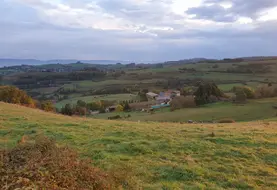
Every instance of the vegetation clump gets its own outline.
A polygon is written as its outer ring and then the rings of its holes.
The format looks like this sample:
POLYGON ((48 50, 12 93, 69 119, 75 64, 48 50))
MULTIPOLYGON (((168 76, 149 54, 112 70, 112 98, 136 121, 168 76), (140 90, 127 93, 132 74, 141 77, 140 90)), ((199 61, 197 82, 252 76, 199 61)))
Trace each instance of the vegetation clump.
POLYGON ((187 108, 191 108, 196 107, 196 102, 195 104, 194 97, 192 96, 178 96, 180 97, 176 97, 170 102, 171 110, 173 111, 178 109, 187 108))
POLYGON ((197 105, 202 105, 206 104, 211 103, 211 99, 210 98, 211 96, 215 96, 216 98, 220 98, 225 97, 225 94, 220 90, 216 84, 212 83, 200 83, 198 88, 194 94, 195 96, 195 101, 197 105))
POLYGON ((277 90, 276 86, 270 85, 262 85, 260 86, 256 89, 255 94, 256 98, 265 98, 276 97, 277 95, 277 90))
POLYGON ((234 87, 233 87, 232 91, 235 93, 239 92, 240 91, 241 91, 245 94, 247 99, 253 99, 255 98, 255 94, 254 90, 250 87, 246 86, 236 86, 234 87))
POLYGON ((224 118, 226 119, 222 119, 217 122, 219 123, 235 123, 235 120, 231 118, 224 118))
POLYGON ((10 150, 2 150, 0 153, 2 159, 0 161, 0 183, 3 185, 4 189, 76 189, 91 189, 102 190, 119 188, 120 185, 116 185, 114 178, 99 169, 92 166, 90 160, 80 160, 77 153, 67 147, 57 147, 54 141, 43 136, 37 136, 34 143, 30 143, 22 142, 14 148, 10 150))
POLYGON ((0 101, 6 102, 9 103, 18 104, 30 107, 35 107, 35 102, 30 96, 29 97, 25 91, 19 89, 19 88, 12 86, 0 86, 0 101))

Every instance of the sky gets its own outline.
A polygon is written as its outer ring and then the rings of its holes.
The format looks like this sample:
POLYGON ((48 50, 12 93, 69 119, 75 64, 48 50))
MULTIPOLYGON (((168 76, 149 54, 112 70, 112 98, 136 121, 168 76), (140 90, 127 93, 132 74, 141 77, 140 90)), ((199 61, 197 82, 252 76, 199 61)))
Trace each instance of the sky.
POLYGON ((277 0, 0 0, 0 58, 39 59, 43 60, 52 59, 89 59, 150 61, 159 60, 175 60, 198 57, 217 58, 252 56, 264 56, 277 55, 277 0))

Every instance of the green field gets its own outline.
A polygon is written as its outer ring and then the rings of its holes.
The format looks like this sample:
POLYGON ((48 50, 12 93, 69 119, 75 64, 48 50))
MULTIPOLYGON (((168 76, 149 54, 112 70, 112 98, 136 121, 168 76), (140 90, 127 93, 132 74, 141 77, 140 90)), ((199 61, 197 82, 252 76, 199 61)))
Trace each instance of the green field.
POLYGON ((79 151, 82 156, 94 159, 94 164, 106 170, 127 171, 132 180, 125 182, 136 186, 132 189, 277 189, 277 174, 276 170, 277 158, 277 122, 259 122, 228 124, 199 124, 185 125, 170 123, 157 123, 151 122, 143 123, 120 121, 110 121, 69 117, 56 114, 46 113, 42 111, 4 103, 0 103, 0 147, 13 147, 22 135, 28 135, 45 134, 56 139, 59 145, 67 144, 79 151))
POLYGON ((114 94, 109 95, 104 95, 86 96, 78 96, 64 100, 61 101, 56 103, 56 107, 59 108, 63 107, 64 105, 69 103, 70 104, 76 104, 78 100, 81 100, 87 102, 87 103, 100 101, 100 100, 117 101, 115 102, 120 101, 131 100, 135 100, 137 99, 137 95, 131 94, 114 94))
POLYGON ((101 119, 106 119, 111 116, 117 115, 119 114, 123 117, 129 114, 132 116, 126 120, 133 121, 146 121, 169 122, 186 122, 189 120, 197 121, 198 122, 202 121, 207 122, 214 121, 216 122, 222 119, 231 118, 238 122, 245 121, 262 120, 270 118, 276 117, 277 110, 273 109, 272 105, 277 105, 277 98, 269 98, 271 99, 254 100, 250 100, 245 104, 239 105, 228 102, 220 102, 213 104, 206 105, 198 108, 189 108, 178 110, 172 112, 167 108, 157 111, 153 114, 143 112, 117 113, 111 113, 95 115, 94 117, 101 119))

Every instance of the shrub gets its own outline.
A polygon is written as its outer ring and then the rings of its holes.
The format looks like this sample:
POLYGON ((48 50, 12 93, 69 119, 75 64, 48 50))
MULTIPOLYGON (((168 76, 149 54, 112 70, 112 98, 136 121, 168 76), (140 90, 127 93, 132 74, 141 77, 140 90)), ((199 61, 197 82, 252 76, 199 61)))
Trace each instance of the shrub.
POLYGON ((82 116, 86 115, 87 111, 86 107, 82 107, 77 105, 74 110, 74 114, 82 116))
POLYGON ((119 115, 114 116, 108 117, 109 120, 114 120, 121 119, 121 116, 119 115))
POLYGON ((5 159, 0 159, 0 179, 3 188, 6 189, 96 189, 100 190, 109 189, 118 189, 120 185, 116 183, 116 179, 111 175, 102 171, 99 169, 92 166, 91 161, 87 160, 82 160, 78 158, 78 154, 74 151, 66 147, 57 147, 54 141, 40 136, 35 138, 35 143, 27 143, 22 141, 14 148, 10 150, 0 151, 0 157, 5 159))
POLYGON ((247 99, 253 99, 255 98, 255 94, 254 90, 250 87, 246 86, 237 86, 233 87, 232 91, 235 93, 239 91, 243 91, 245 94, 247 99))
POLYGON ((0 86, 0 101, 1 101, 9 103, 18 104, 30 107, 35 107, 35 101, 29 96, 28 96, 26 92, 19 89, 13 86, 0 86))
POLYGON ((61 110, 61 112, 62 114, 72 116, 74 114, 74 110, 70 104, 66 104, 61 110))
POLYGON ((217 122, 219 123, 235 123, 235 120, 230 118, 225 118, 227 119, 222 119, 217 122))
POLYGON ((86 102, 85 102, 82 100, 78 100, 77 102, 77 106, 82 107, 86 107, 87 106, 86 102))
POLYGON ((100 109, 100 108, 99 104, 95 102, 90 102, 92 103, 88 103, 86 106, 88 110, 95 111, 100 109))
POLYGON ((171 110, 173 111, 177 109, 186 108, 196 107, 196 104, 193 96, 178 96, 180 97, 176 97, 170 102, 171 110))
POLYGON ((116 110, 116 112, 123 112, 124 111, 124 107, 121 105, 117 105, 116 110))
POLYGON ((128 102, 129 101, 124 101, 126 102, 121 103, 122 108, 123 106, 123 111, 130 111, 131 108, 128 102))
POLYGON ((277 88, 274 86, 264 85, 262 85, 258 87, 255 92, 255 97, 258 98, 266 98, 273 97, 277 96, 277 88))
POLYGON ((55 110, 55 107, 51 101, 43 101, 42 103, 41 101, 40 108, 43 110, 49 112, 55 112, 56 108, 55 110))
POLYGON ((243 90, 240 90, 236 91, 236 93, 235 102, 240 103, 245 103, 247 101, 247 97, 243 90))

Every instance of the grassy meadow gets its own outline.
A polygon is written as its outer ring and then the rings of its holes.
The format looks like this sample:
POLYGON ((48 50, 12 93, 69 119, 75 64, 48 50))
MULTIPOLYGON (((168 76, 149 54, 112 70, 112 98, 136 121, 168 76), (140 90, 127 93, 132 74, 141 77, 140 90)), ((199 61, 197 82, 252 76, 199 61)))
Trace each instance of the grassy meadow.
POLYGON ((116 113, 110 113, 95 115, 94 118, 102 119, 106 119, 111 116, 117 115, 121 115, 125 120, 134 121, 145 121, 168 122, 187 122, 188 120, 209 122, 214 121, 216 122, 222 119, 228 118, 233 119, 238 122, 243 122, 257 120, 262 120, 276 117, 277 111, 272 106, 277 104, 277 98, 269 98, 265 99, 250 100, 245 104, 234 104, 230 102, 220 102, 203 106, 196 108, 187 108, 171 112, 169 108, 165 108, 157 111, 153 114, 145 112, 116 113), (131 117, 127 119, 123 117, 129 114, 131 117))
POLYGON ((92 102, 96 102, 102 100, 114 101, 117 102, 129 100, 135 100, 137 99, 137 95, 131 94, 111 94, 109 95, 103 95, 85 96, 78 96, 78 95, 74 97, 57 102, 55 105, 58 108, 60 108, 64 106, 69 103, 69 104, 73 105, 77 103, 78 100, 80 100, 84 101, 88 103, 92 102))
POLYGON ((126 173, 131 177, 126 183, 133 185, 133 189, 277 189, 277 123, 261 121, 245 123, 225 124, 188 124, 118 121, 112 121, 73 117, 69 117, 45 112, 36 109, 32 109, 0 102, 0 147, 13 147, 22 135, 34 136, 38 134, 43 134, 56 139, 59 145, 66 144, 74 148, 84 157, 93 159, 95 165, 107 170, 113 170, 126 173))

